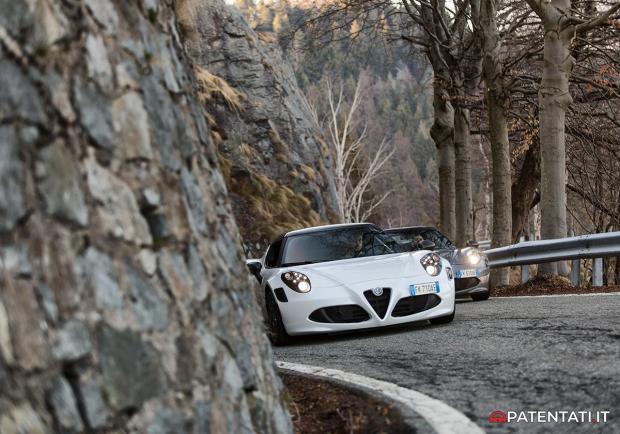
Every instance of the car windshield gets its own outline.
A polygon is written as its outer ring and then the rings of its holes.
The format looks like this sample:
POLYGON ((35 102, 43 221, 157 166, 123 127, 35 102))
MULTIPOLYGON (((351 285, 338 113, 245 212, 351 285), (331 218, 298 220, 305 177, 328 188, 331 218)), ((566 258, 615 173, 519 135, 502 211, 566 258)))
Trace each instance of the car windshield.
POLYGON ((409 250, 415 250, 420 249, 419 241, 424 240, 432 241, 435 245, 435 249, 441 250, 442 249, 456 249, 455 245, 444 235, 439 230, 432 228, 415 228, 413 229, 397 230, 389 232, 400 245, 409 250))
POLYGON ((375 228, 367 226, 354 226, 289 236, 286 239, 281 262, 281 266, 298 265, 355 258, 390 254, 404 251, 392 237, 375 228))

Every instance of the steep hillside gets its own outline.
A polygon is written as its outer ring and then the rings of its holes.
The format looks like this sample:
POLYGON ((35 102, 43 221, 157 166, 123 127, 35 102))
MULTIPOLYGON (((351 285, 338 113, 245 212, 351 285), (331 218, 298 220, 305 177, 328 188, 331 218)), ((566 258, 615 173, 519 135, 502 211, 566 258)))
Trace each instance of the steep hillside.
POLYGON ((330 158, 290 66, 283 60, 277 44, 262 39, 250 28, 237 9, 220 1, 187 0, 177 7, 189 55, 193 60, 201 78, 203 97, 207 101, 213 127, 212 136, 218 150, 222 167, 231 195, 234 211, 244 239, 249 250, 260 251, 265 242, 284 231, 339 219, 334 213, 335 196, 330 158))
MULTIPOLYGON (((211 132, 197 92, 202 89, 184 53, 183 38, 172 3, 154 0, 134 1, 87 0, 80 2, 53 0, 0 0, 0 261, 0 431, 4 434, 53 432, 212 433, 276 433, 292 431, 288 416, 281 403, 280 389, 243 262, 240 237, 232 213, 211 132)), ((217 34, 219 24, 207 20, 202 24, 217 34)), ((245 48, 229 48, 242 57, 245 48)))

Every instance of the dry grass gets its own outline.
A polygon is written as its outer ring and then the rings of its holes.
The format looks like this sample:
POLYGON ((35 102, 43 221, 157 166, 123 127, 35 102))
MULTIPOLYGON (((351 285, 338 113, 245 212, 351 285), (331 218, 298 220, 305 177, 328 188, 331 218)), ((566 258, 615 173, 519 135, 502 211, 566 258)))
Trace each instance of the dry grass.
POLYGON ((201 101, 205 104, 211 104, 219 95, 231 109, 238 111, 242 111, 242 104, 245 98, 243 94, 229 85, 225 80, 213 74, 201 67, 195 67, 195 75, 200 87, 198 95, 201 101))
POLYGON ((260 155, 258 151, 247 143, 243 143, 239 146, 238 151, 238 153, 245 158, 248 162, 252 162, 256 161, 260 159, 260 155))
POLYGON ((311 167, 307 165, 300 165, 300 169, 302 173, 306 176, 306 179, 315 182, 317 182, 317 174, 315 170, 311 167))
POLYGON ((273 122, 269 120, 270 131, 269 129, 268 134, 273 144, 275 159, 285 162, 289 162, 290 160, 289 156, 291 151, 289 145, 282 139, 273 122))
POLYGON ((243 200, 247 207, 252 227, 248 228, 252 234, 252 238, 257 237, 263 237, 267 239, 272 239, 281 233, 300 228, 318 225, 322 223, 318 214, 312 209, 310 201, 302 195, 264 175, 259 173, 243 171, 243 173, 230 179, 231 190, 243 200))

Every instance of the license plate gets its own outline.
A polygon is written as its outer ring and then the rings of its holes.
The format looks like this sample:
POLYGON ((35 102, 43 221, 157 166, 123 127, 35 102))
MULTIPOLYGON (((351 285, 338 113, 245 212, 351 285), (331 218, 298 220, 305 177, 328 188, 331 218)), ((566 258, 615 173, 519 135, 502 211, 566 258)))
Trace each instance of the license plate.
POLYGON ((439 282, 430 282, 432 283, 427 283, 410 285, 410 294, 413 296, 428 294, 435 293, 439 293, 440 289, 439 282))
POLYGON ((464 270, 458 270, 455 274, 455 278, 460 278, 477 277, 477 270, 475 269, 468 269, 464 270))

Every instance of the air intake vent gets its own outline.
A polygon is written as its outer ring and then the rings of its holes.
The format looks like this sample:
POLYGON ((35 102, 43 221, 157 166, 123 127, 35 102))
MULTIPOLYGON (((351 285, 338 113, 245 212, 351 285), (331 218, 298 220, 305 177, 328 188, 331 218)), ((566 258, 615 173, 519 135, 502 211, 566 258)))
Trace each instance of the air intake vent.
POLYGON ((364 291, 364 295, 374 310, 382 320, 386 315, 389 304, 391 292, 391 288, 374 288, 376 289, 364 291), (375 294, 379 293, 379 295, 375 294))
POLYGON ((340 305, 338 306, 331 306, 315 310, 309 317, 310 320, 321 323, 356 323, 366 321, 370 319, 370 315, 358 305, 340 305))
POLYGON ((441 300, 436 294, 426 294, 424 295, 406 297, 399 300, 392 312, 392 317, 401 317, 416 314, 432 308, 438 305, 441 300))

